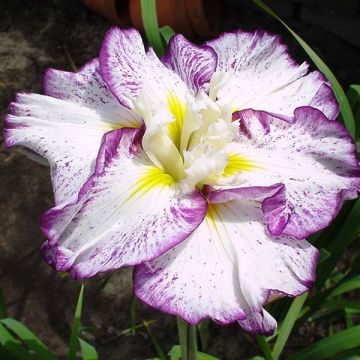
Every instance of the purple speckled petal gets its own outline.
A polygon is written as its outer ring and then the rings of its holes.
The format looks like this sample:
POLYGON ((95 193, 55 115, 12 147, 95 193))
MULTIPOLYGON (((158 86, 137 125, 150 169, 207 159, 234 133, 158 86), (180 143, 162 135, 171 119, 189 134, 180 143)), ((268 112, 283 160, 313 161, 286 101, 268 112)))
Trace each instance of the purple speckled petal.
POLYGON ((261 201, 271 196, 272 196, 285 186, 282 184, 276 184, 269 186, 255 186, 223 189, 219 186, 218 188, 205 185, 203 191, 208 199, 210 203, 225 203, 232 200, 237 199, 245 199, 261 201))
POLYGON ((173 92, 182 99, 185 97, 186 86, 179 76, 163 64, 161 62, 151 48, 146 52, 140 35, 136 29, 121 29, 117 27, 113 27, 106 33, 100 53, 100 66, 102 76, 111 90, 117 97, 121 103, 131 108, 135 107, 133 101, 137 99, 140 93, 144 92, 151 100, 150 105, 154 108, 158 107, 159 102, 166 102, 169 93, 173 92))
POLYGON ((251 332, 261 334, 270 334, 276 329, 276 321, 261 307, 275 294, 296 296, 308 290, 314 282, 318 251, 305 240, 298 240, 285 236, 274 238, 267 232, 259 202, 240 199, 221 204, 211 205, 208 214, 197 230, 186 240, 158 258, 135 267, 134 276, 134 287, 136 296, 154 308, 179 316, 191 324, 196 324, 204 318, 210 318, 219 323, 226 324, 238 320, 243 328, 251 332))
POLYGON ((195 45, 190 42, 180 34, 177 34, 172 37, 169 43, 167 54, 163 56, 162 61, 166 66, 176 72, 187 85, 190 90, 191 88, 195 92, 202 88, 207 88, 211 78, 216 68, 217 60, 217 56, 215 52, 211 47, 205 46, 199 46, 195 45))
POLYGON ((106 34, 100 52, 100 63, 102 76, 111 90, 117 97, 121 103, 132 108, 132 103, 131 99, 135 99, 138 95, 142 86, 143 71, 146 66, 146 54, 142 39, 138 31, 134 29, 121 29, 117 27, 112 27, 106 34))
POLYGON ((91 174, 98 150, 104 133, 123 126, 141 126, 141 119, 128 109, 120 105, 117 100, 109 91, 104 84, 101 85, 98 73, 98 62, 94 60, 88 64, 78 73, 68 73, 50 69, 45 77, 46 91, 59 98, 34 94, 18 94, 14 102, 10 103, 9 112, 5 120, 4 136, 6 146, 12 146, 17 145, 26 147, 47 159, 50 163, 53 186, 56 204, 67 201, 78 192, 81 186, 91 174))
POLYGON ((100 75, 100 67, 98 57, 87 63, 75 73, 52 69, 48 69, 45 74, 43 80, 43 87, 45 95, 81 105, 93 109, 107 117, 109 121, 122 122, 127 126, 131 124, 136 118, 136 122, 139 123, 138 116, 130 110, 126 109, 121 105, 116 97, 112 93, 100 75))
POLYGON ((95 172, 84 185, 80 191, 78 200, 70 204, 56 207, 46 212, 42 218, 42 228, 48 240, 43 247, 44 255, 48 262, 58 270, 70 272, 74 278, 89 278, 100 272, 109 271, 125 266, 130 266, 153 259, 185 239, 194 231, 204 218, 207 207, 207 202, 197 189, 185 196, 180 196, 177 183, 168 183, 169 175, 162 175, 149 160, 141 146, 143 130, 125 128, 105 134, 96 163, 95 172))
POLYGON ((329 119, 336 119, 339 108, 328 82, 320 72, 315 71, 308 74, 308 64, 299 65, 289 56, 287 47, 282 44, 279 37, 262 31, 251 33, 239 31, 235 32, 222 34, 219 38, 210 41, 206 44, 213 48, 218 56, 217 73, 228 73, 228 79, 216 93, 220 103, 230 103, 233 109, 240 110, 249 108, 266 111, 284 117, 292 117, 296 107, 311 105, 324 112, 329 119))
POLYGON ((254 162, 257 168, 237 174, 238 189, 234 184, 230 190, 220 186, 209 190, 209 196, 218 202, 228 199, 253 195, 255 199, 262 201, 264 216, 270 231, 273 235, 283 234, 301 239, 329 225, 341 208, 344 200, 356 198, 360 190, 360 168, 356 155, 356 148, 349 134, 343 125, 335 121, 329 121, 320 110, 309 107, 302 107, 295 110, 292 122, 286 122, 263 112, 251 110, 246 110, 239 112, 240 136, 237 152, 254 162))

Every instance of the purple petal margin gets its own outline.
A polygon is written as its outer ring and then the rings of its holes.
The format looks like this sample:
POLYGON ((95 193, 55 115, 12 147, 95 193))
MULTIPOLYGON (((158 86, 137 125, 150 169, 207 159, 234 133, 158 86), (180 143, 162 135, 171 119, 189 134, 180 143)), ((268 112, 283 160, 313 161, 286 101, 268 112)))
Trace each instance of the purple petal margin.
MULTIPOLYGON (((112 165, 113 158, 120 156, 135 157, 140 149, 143 133, 143 129, 137 129, 124 128, 107 133, 104 135, 97 159, 94 173, 83 186, 80 191, 77 200, 71 203, 48 210, 41 218, 41 227, 48 240, 43 244, 42 251, 47 262, 57 270, 62 271, 68 271, 76 279, 88 278, 93 276, 102 271, 97 269, 93 270, 90 263, 89 268, 80 266, 86 262, 91 260, 84 259, 77 263, 78 256, 74 256, 73 252, 58 244, 58 242, 63 232, 86 203, 91 197, 89 193, 97 182, 104 174, 105 170, 112 165), (120 155, 118 149, 122 141, 127 142, 122 145, 126 147, 127 153, 120 155)), ((207 202, 197 189, 186 197, 197 202, 198 207, 190 209, 183 206, 182 208, 171 207, 171 216, 177 216, 177 211, 181 212, 181 216, 194 226, 192 229, 176 234, 165 243, 159 244, 155 254, 151 253, 147 254, 140 258, 135 262, 121 264, 121 267, 126 266, 133 266, 152 259, 159 256, 187 238, 197 227, 202 222, 207 210, 207 202)), ((104 271, 113 271, 120 267, 116 265, 105 269, 104 271)), ((122 254, 117 252, 117 257, 122 254)))
POLYGON ((192 89, 196 92, 202 88, 209 84, 211 78, 217 67, 217 53, 210 47, 205 45, 199 46, 193 44, 180 34, 172 36, 168 46, 168 52, 160 60, 170 69, 177 73, 183 81, 187 84, 188 88, 192 89))

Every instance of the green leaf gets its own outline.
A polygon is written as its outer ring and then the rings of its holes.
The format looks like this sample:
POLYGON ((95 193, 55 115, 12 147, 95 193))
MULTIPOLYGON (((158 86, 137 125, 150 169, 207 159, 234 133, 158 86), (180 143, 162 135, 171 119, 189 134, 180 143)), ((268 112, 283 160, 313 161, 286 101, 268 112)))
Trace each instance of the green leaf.
POLYGON ((360 233, 360 199, 358 199, 353 206, 351 211, 343 223, 338 230, 333 241, 328 245, 327 249, 331 254, 330 258, 329 258, 322 263, 318 270, 316 284, 318 288, 322 287, 326 280, 331 274, 337 263, 340 259, 346 249, 351 243, 360 233))
POLYGON ((336 334, 329 337, 323 339, 309 346, 295 354, 289 357, 289 360, 320 360, 335 356, 342 353, 344 351, 356 348, 360 345, 360 325, 344 330, 336 334))
MULTIPOLYGON (((180 345, 176 345, 172 347, 168 354, 169 354, 171 360, 180 360, 181 358, 181 349, 180 345)), ((220 360, 220 359, 211 355, 201 352, 197 352, 197 360, 220 360)))
POLYGON ((78 338, 81 350, 83 360, 99 360, 98 355, 96 350, 92 345, 88 343, 84 340, 80 338, 78 338))
POLYGON ((0 286, 0 319, 5 318, 7 317, 7 313, 5 299, 2 288, 0 286))
POLYGON ((180 344, 181 352, 181 360, 192 360, 196 359, 198 353, 197 340, 197 330, 196 326, 191 325, 186 322, 178 317, 177 319, 178 335, 180 344))
POLYGON ((360 98, 360 85, 350 85, 349 89, 348 90, 347 95, 349 102, 350 105, 353 110, 360 98))
POLYGON ((256 339, 263 352, 265 356, 266 360, 272 360, 274 359, 272 354, 271 351, 270 347, 266 340, 264 336, 258 335, 257 334, 256 339))
POLYGON ((330 300, 325 302, 324 301, 323 307, 325 308, 338 309, 342 309, 346 308, 360 311, 360 303, 359 301, 345 300, 330 300))
POLYGON ((156 4, 156 0, 141 0, 141 11, 144 30, 148 43, 153 47, 158 56, 164 55, 165 50, 160 33, 158 24, 156 4))
POLYGON ((274 359, 277 360, 280 356, 283 349, 284 348, 293 327, 303 306, 304 303, 308 296, 308 293, 304 293, 304 294, 294 299, 288 311, 280 328, 279 329, 279 333, 274 346, 272 354, 274 359))
POLYGON ((356 130, 354 116, 348 100, 343 89, 338 81, 332 72, 319 56, 315 52, 301 37, 297 34, 273 11, 261 0, 253 0, 253 2, 263 10, 280 22, 293 36, 299 43, 318 68, 319 70, 323 72, 331 84, 335 95, 339 103, 341 111, 342 118, 348 130, 354 138, 356 130))
POLYGON ((31 350, 42 360, 54 360, 58 359, 39 338, 23 324, 16 320, 11 318, 1 319, 1 323, 8 329, 12 332, 31 350))
POLYGON ((328 298, 332 298, 338 296, 342 294, 353 290, 360 289, 360 275, 358 276, 356 276, 351 279, 344 282, 339 283, 334 290, 332 290, 328 297, 328 298))
POLYGON ((4 347, 0 344, 0 359, 5 360, 12 360, 9 354, 4 347))
POLYGON ((202 321, 201 321, 199 325, 197 327, 200 339, 201 347, 202 350, 205 351, 207 347, 209 336, 209 321, 210 320, 206 319, 202 321))
POLYGON ((160 33, 166 44, 168 44, 170 40, 175 34, 174 30, 169 26, 165 25, 167 26, 164 26, 159 29, 160 33))
POLYGON ((154 335, 150 329, 149 322, 148 322, 144 320, 143 323, 146 330, 155 349, 160 360, 167 360, 167 355, 166 357, 165 353, 154 335))
POLYGON ((81 287, 78 298, 75 312, 75 316, 72 325, 70 341, 68 355, 68 360, 76 360, 76 353, 78 349, 78 341, 80 329, 80 324, 82 311, 84 292, 84 284, 82 284, 81 287))
POLYGON ((29 353, 29 351, 23 347, 19 341, 15 339, 12 335, 4 326, 5 325, 0 324, 0 343, 6 351, 10 354, 11 358, 13 358, 17 360, 36 360, 35 356, 29 353))
POLYGON ((318 262, 318 266, 319 265, 322 263, 331 256, 330 252, 326 249, 325 248, 321 248, 320 250, 320 254, 318 262))
POLYGON ((131 328, 131 332, 134 336, 136 332, 137 310, 137 300, 135 296, 133 296, 130 307, 130 316, 131 328))

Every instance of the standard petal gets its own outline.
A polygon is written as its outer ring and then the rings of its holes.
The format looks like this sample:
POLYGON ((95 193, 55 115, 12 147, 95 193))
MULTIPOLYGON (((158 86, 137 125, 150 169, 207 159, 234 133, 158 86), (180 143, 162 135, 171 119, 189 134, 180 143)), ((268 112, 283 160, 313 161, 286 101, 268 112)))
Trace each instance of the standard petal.
POLYGON ((207 202, 197 189, 186 196, 180 196, 178 185, 173 182, 172 178, 151 163, 141 146, 142 130, 124 128, 105 135, 98 155, 95 174, 85 183, 80 192, 78 202, 54 208, 45 213, 42 219, 42 228, 48 239, 43 248, 47 261, 60 271, 68 271, 76 278, 88 278, 99 272, 109 271, 124 266, 129 266, 150 260, 187 238, 202 221, 206 212, 207 202))
POLYGON ((196 92, 203 88, 207 90, 212 76, 216 69, 217 61, 217 56, 214 50, 208 46, 198 46, 193 44, 180 34, 177 34, 172 37, 169 43, 167 54, 161 59, 164 64, 178 74, 187 85, 189 89, 191 89, 196 92))
POLYGON ((225 33, 217 39, 210 41, 206 44, 214 49, 218 56, 217 75, 212 82, 212 87, 216 88, 218 101, 226 105, 230 105, 234 112, 236 111, 250 108, 269 112, 285 118, 292 118, 294 109, 300 106, 313 106, 324 112, 329 119, 335 119, 339 111, 338 106, 330 87, 324 76, 318 70, 308 74, 308 67, 306 63, 299 65, 289 56, 287 47, 281 43, 279 37, 258 31, 253 33, 239 32, 225 33))
POLYGON ((206 218, 196 231, 185 241, 158 258, 135 267, 134 278, 135 293, 141 300, 155 308, 181 317, 191 324, 197 324, 202 318, 210 318, 220 323, 225 324, 238 320, 245 330, 266 335, 272 333, 276 326, 276 321, 261 306, 268 301, 273 294, 281 294, 296 296, 306 291, 313 283, 318 252, 305 240, 300 241, 284 236, 274 238, 268 234, 258 202, 243 200, 235 200, 224 204, 210 205, 206 218))
POLYGON ((263 211, 269 229, 273 235, 289 235, 301 239, 327 226, 339 212, 344 200, 355 198, 360 190, 360 169, 356 154, 356 148, 349 134, 342 124, 329 120, 318 110, 308 107, 303 107, 295 110, 293 123, 289 123, 270 116, 266 113, 249 110, 241 112, 240 125, 241 137, 237 146, 237 152, 245 158, 250 159, 255 166, 249 171, 244 171, 237 174, 238 189, 226 189, 218 187, 218 192, 214 193, 212 201, 220 202, 234 198, 243 197, 242 193, 248 188, 265 187, 282 184, 284 186, 275 187, 275 192, 263 198, 263 211))
POLYGON ((166 101, 169 94, 173 91, 183 97, 186 90, 186 86, 177 74, 163 65, 154 53, 151 48, 146 52, 140 35, 138 31, 134 29, 121 29, 117 27, 112 27, 106 34, 100 52, 100 64, 102 76, 111 90, 123 104, 129 107, 133 108, 133 101, 144 91, 152 101, 154 109, 162 101, 166 101))

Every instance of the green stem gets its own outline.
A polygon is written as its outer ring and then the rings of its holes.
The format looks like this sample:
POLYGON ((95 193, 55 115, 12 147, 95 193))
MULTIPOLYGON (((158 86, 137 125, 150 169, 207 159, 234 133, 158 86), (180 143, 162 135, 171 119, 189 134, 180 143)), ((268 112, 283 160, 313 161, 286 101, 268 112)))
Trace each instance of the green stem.
POLYGON ((197 360, 197 335, 196 326, 191 325, 179 318, 177 318, 178 333, 181 350, 181 360, 197 360))

